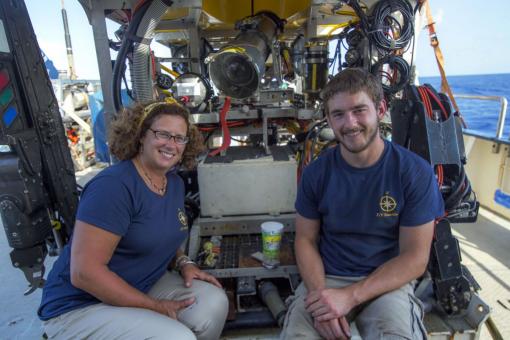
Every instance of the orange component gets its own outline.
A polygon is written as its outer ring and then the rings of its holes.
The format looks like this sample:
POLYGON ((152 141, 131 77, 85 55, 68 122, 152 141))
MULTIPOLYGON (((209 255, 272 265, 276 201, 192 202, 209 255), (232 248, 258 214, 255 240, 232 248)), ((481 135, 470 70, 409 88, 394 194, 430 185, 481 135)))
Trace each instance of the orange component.
POLYGON ((79 141, 79 137, 77 131, 73 129, 68 129, 66 132, 67 137, 72 144, 74 145, 78 143, 79 141))
POLYGON ((428 23, 427 25, 429 33, 430 45, 433 47, 436 59, 441 76, 441 91, 446 92, 451 101, 454 108, 458 114, 465 128, 467 127, 461 115, 460 111, 447 80, 446 73, 444 69, 444 58, 441 50, 439 46, 439 40, 437 34, 435 30, 435 23, 432 17, 429 1, 425 0, 420 2, 422 6, 424 4, 428 23))

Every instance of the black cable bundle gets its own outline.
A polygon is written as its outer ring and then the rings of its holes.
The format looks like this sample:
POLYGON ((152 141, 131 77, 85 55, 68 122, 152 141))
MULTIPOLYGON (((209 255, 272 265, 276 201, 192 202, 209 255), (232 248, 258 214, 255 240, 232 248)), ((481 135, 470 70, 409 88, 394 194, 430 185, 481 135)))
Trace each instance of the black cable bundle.
POLYGON ((405 0, 380 0, 375 6, 372 13, 371 28, 369 36, 370 40, 380 49, 387 51, 391 51, 405 48, 414 35, 413 9, 409 3, 405 0), (391 26, 398 26, 398 38, 393 38, 388 34, 391 30, 391 26), (402 16, 403 23, 401 25, 392 13, 399 12, 402 16))
POLYGON ((401 56, 395 56, 390 54, 381 59, 371 67, 371 73, 382 80, 383 91, 388 94, 393 94, 404 88, 408 84, 410 73, 410 68, 407 62, 401 56), (385 64, 389 66, 389 70, 384 69, 385 64), (388 71, 394 72, 392 74, 388 71))
POLYGON ((448 179, 451 183, 452 188, 448 194, 444 198, 445 210, 450 213, 454 210, 459 207, 459 206, 463 200, 468 199, 472 191, 470 182, 467 177, 465 170, 462 165, 460 168, 460 173, 452 179, 448 179))
POLYGON ((307 164, 305 166, 306 146, 308 141, 312 140, 312 144, 310 150, 311 154, 310 161, 314 159, 313 155, 313 151, 317 142, 317 139, 321 130, 328 126, 326 118, 314 123, 306 132, 306 135, 303 141, 303 148, 299 162, 298 169, 303 169, 307 164))
POLYGON ((133 39, 140 24, 152 1, 147 1, 140 6, 140 7, 134 14, 125 34, 124 34, 122 42, 113 68, 112 81, 113 101, 115 112, 118 112, 123 107, 121 97, 121 81, 125 72, 126 67, 125 63, 128 54, 131 50, 134 41, 133 39))
POLYGON ((359 0, 351 0, 347 1, 347 3, 355 12, 356 14, 360 19, 363 28, 369 27, 369 24, 368 19, 365 13, 361 7, 359 3, 359 0))

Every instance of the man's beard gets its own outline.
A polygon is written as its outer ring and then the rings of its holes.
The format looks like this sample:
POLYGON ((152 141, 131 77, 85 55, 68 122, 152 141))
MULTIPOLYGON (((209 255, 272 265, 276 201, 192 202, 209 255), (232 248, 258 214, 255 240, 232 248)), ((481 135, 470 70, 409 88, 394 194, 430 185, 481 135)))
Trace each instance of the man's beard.
POLYGON ((342 138, 337 138, 339 143, 348 151, 355 154, 359 153, 365 150, 373 143, 379 132, 378 125, 377 125, 375 129, 373 131, 369 136, 367 142, 359 147, 352 147, 347 144, 349 143, 344 142, 342 138))

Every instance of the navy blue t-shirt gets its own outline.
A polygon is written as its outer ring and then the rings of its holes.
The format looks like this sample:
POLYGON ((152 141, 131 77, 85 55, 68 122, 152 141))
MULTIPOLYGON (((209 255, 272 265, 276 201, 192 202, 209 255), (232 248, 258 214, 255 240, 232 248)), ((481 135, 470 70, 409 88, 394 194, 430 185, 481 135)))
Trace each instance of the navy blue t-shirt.
POLYGON ((372 166, 365 168, 353 168, 342 157, 338 146, 328 150, 304 170, 299 188, 295 205, 297 212, 303 217, 321 221, 319 250, 324 264, 326 274, 344 276, 366 276, 399 253, 399 227, 409 227, 418 226, 431 221, 444 214, 444 204, 431 166, 422 158, 398 145, 385 141, 384 151, 379 160, 372 166))
MULTIPOLYGON (((184 209, 184 186, 180 177, 174 173, 167 174, 167 190, 164 196, 158 195, 150 190, 138 173, 131 160, 123 161, 104 170, 95 177, 85 186, 77 211, 77 219, 113 233, 121 237, 108 265, 109 269, 134 287, 145 293, 161 278, 171 260, 187 235, 188 226, 184 209)), ((96 298, 84 291, 73 286, 70 279, 70 253, 71 241, 63 250, 49 274, 43 291, 42 300, 37 314, 44 321, 69 311, 99 302, 96 298)))

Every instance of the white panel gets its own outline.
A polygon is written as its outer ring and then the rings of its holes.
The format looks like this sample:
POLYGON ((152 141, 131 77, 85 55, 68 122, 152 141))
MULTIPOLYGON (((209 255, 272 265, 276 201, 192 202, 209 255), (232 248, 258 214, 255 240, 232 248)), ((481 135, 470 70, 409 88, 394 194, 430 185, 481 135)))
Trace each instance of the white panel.
POLYGON ((272 157, 264 157, 264 158, 236 161, 229 163, 198 164, 198 179, 200 190, 201 216, 222 216, 256 214, 277 214, 289 212, 294 212, 294 205, 297 183, 297 165, 294 159, 287 161, 273 161, 272 157))

